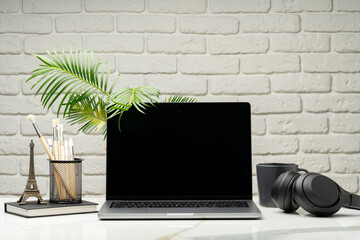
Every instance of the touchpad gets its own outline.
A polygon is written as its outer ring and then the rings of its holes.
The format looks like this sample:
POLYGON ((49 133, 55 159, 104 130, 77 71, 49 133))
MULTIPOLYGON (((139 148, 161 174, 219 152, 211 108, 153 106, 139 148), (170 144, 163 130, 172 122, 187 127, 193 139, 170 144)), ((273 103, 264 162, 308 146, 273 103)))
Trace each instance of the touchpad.
POLYGON ((204 211, 204 209, 198 208, 197 209, 193 208, 149 208, 145 211, 148 213, 180 213, 196 213, 204 211))

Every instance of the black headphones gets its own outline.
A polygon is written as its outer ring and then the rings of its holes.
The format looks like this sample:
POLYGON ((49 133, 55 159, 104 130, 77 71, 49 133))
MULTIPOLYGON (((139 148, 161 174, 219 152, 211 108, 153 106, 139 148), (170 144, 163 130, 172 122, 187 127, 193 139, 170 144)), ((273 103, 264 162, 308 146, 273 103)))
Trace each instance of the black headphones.
POLYGON ((271 197, 277 207, 287 212, 294 212, 300 207, 312 214, 323 217, 326 216, 330 216, 337 212, 342 207, 352 208, 360 210, 360 196, 347 192, 335 182, 329 178, 320 174, 312 173, 301 174, 293 171, 287 171, 279 176, 273 185, 271 193, 271 197))

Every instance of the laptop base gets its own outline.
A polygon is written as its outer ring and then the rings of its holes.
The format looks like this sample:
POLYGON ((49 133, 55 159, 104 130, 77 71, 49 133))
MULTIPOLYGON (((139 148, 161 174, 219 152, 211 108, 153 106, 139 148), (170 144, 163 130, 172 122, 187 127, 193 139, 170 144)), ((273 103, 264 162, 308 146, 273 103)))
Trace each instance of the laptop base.
POLYGON ((155 220, 188 219, 249 219, 256 219, 261 217, 261 213, 255 203, 251 200, 245 200, 248 206, 249 207, 231 208, 109 208, 113 201, 110 200, 105 202, 101 208, 98 213, 98 218, 101 220, 138 220, 151 219, 155 220))

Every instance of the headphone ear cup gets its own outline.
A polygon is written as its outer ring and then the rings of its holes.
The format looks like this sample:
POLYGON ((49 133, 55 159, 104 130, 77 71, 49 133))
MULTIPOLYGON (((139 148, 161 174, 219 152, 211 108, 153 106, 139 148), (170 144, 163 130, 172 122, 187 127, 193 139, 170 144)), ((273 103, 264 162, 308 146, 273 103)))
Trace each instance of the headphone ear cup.
POLYGON ((301 175, 297 172, 293 171, 288 171, 286 172, 281 174, 274 183, 272 188, 271 195, 272 200, 273 200, 277 207, 285 211, 286 212, 292 212, 296 211, 299 207, 299 205, 294 201, 293 194, 293 186, 296 181, 299 177, 301 175))
POLYGON ((345 201, 345 197, 341 197, 342 193, 341 189, 334 181, 327 177, 316 173, 310 173, 300 176, 293 187, 294 193, 294 198, 297 203, 304 209, 310 213, 319 216, 329 216, 337 212, 343 205, 343 201, 345 201))

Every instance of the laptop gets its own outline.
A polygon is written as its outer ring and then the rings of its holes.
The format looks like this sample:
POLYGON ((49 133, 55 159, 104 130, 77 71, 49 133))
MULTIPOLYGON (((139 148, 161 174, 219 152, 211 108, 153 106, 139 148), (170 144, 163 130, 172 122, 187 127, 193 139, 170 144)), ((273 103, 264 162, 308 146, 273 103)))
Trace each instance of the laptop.
POLYGON ((110 118, 107 123, 106 182, 106 201, 97 214, 100 220, 113 219, 239 219, 260 218, 261 214, 258 208, 252 199, 251 111, 249 103, 239 102, 198 102, 196 103, 159 103, 154 107, 150 107, 145 110, 145 114, 138 111, 133 107, 128 111, 124 113, 120 121, 120 132, 118 117, 110 118))

